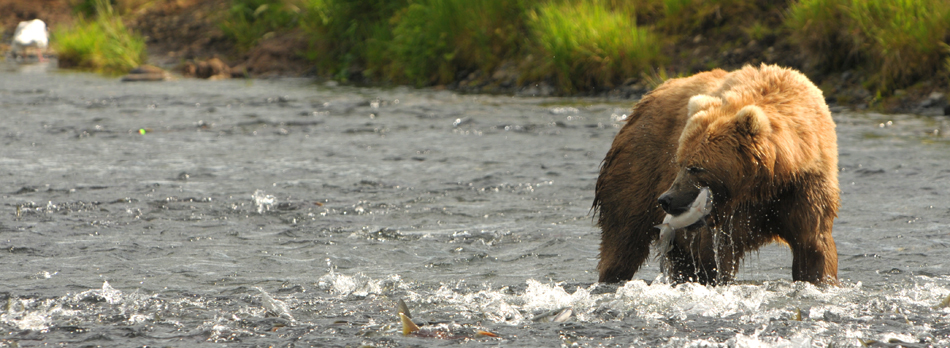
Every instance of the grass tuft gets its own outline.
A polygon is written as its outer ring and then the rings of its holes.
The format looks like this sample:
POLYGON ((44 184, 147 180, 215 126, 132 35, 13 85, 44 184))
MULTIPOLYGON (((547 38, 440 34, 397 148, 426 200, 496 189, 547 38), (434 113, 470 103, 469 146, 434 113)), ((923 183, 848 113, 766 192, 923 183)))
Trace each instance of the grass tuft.
POLYGON ((880 88, 887 88, 896 85, 902 86, 920 77, 935 74, 944 53, 940 45, 950 32, 950 2, 942 0, 851 0, 849 13, 852 30, 858 31, 856 46, 866 54, 875 68, 879 69, 880 73, 877 83, 880 88))
POLYGON ((869 71, 872 87, 885 91, 910 84, 916 79, 937 74, 947 53, 941 45, 950 34, 950 2, 943 0, 802 0, 789 7, 785 22, 796 42, 813 58, 815 65, 824 70, 841 69, 858 66, 869 71))
POLYGON ((722 25, 727 22, 734 20, 744 21, 753 19, 747 18, 746 14, 752 12, 758 6, 757 2, 740 0, 654 0, 647 7, 661 9, 662 17, 659 21, 659 26, 666 32, 672 34, 689 34, 706 31, 722 25))
POLYGON ((277 32, 295 27, 301 10, 297 5, 280 0, 233 0, 229 9, 219 23, 219 27, 226 36, 234 40, 239 51, 246 52, 256 45, 258 41, 272 36, 277 32))
MULTIPOLYGON (((154 4, 155 0, 106 0, 112 11, 120 16, 133 15, 142 13, 154 4)), ((104 0, 71 0, 73 12, 77 15, 87 18, 93 18, 97 16, 98 8, 104 0)))
POLYGON ((520 26, 524 21, 521 17, 524 13, 519 0, 423 0, 410 4, 406 10, 394 19, 393 39, 391 48, 393 60, 389 69, 390 75, 395 81, 404 80, 419 85, 447 83, 455 79, 458 73, 479 70, 489 73, 518 49, 520 26))
POLYGON ((638 27, 632 9, 625 11, 612 11, 601 1, 582 2, 552 2, 541 5, 537 10, 529 13, 528 24, 541 59, 540 75, 554 75, 560 89, 567 91, 585 90, 597 86, 613 86, 627 78, 638 76, 659 61, 659 47, 657 37, 647 29, 638 27))
POLYGON ((354 78, 363 78, 353 73, 358 70, 362 76, 378 78, 383 77, 383 71, 392 59, 388 48, 393 38, 391 21, 396 14, 403 12, 409 0, 304 0, 303 11, 299 22, 302 30, 310 39, 310 45, 304 54, 306 58, 312 61, 320 74, 329 75, 342 81, 348 81, 354 78))
POLYGON ((67 68, 74 67, 106 74, 123 74, 140 65, 146 60, 146 47, 144 38, 133 33, 125 27, 121 19, 114 13, 110 4, 106 1, 98 0, 95 20, 79 19, 74 26, 57 28, 54 33, 55 40, 53 44, 58 56, 60 66, 67 68))

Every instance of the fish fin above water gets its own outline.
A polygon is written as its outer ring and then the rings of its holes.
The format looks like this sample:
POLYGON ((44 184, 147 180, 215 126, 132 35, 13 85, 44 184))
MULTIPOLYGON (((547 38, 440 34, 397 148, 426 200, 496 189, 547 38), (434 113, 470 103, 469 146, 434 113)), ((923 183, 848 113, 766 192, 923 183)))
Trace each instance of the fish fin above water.
POLYGON ((482 330, 476 330, 475 334, 479 336, 496 337, 500 337, 496 334, 488 331, 482 330))
POLYGON ((936 306, 933 308, 937 308, 950 307, 950 295, 948 295, 945 299, 936 306))
POLYGON ((412 315, 411 315, 407 305, 406 304, 403 299, 399 299, 397 303, 397 312, 401 314, 403 314, 407 317, 412 318, 412 315))
POLYGON ((402 331, 403 335, 408 335, 412 333, 421 330, 409 317, 404 314, 400 312, 399 315, 401 323, 403 328, 402 331))

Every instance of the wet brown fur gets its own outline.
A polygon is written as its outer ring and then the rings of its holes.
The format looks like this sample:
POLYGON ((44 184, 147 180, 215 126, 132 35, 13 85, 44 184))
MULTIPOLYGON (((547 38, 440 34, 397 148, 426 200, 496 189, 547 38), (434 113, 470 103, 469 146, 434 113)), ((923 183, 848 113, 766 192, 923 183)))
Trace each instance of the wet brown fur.
POLYGON ((711 187, 714 204, 705 226, 693 227, 677 234, 669 254, 668 271, 675 281, 696 281, 713 284, 732 280, 744 253, 772 242, 782 242, 790 246, 793 254, 793 279, 818 283, 837 283, 837 251, 831 234, 839 203, 835 126, 820 91, 803 75, 791 69, 763 65, 759 67, 748 66, 730 73, 718 69, 689 77, 669 80, 647 95, 636 105, 627 123, 615 138, 603 162, 596 187, 594 208, 599 210, 598 222, 602 230, 599 269, 601 282, 615 282, 631 279, 649 255, 649 246, 660 234, 656 228, 665 214, 657 202, 659 195, 668 192, 682 202, 691 202, 701 186, 711 187), (696 98, 690 106, 690 97, 708 95, 696 98))

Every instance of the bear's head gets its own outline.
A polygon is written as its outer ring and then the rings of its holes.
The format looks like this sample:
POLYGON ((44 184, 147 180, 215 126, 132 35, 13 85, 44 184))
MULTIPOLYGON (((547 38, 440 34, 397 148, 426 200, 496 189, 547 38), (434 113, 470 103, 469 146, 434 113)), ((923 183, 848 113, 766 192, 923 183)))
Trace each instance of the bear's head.
POLYGON ((709 188, 713 198, 712 212, 728 208, 723 204, 734 204, 766 198, 754 196, 765 194, 759 185, 769 185, 774 170, 774 148, 768 138, 774 128, 765 112, 760 106, 729 102, 729 96, 722 98, 706 95, 697 95, 690 99, 688 105, 688 118, 679 139, 674 164, 678 170, 672 186, 657 199, 661 208, 671 215, 679 215, 687 210, 704 187, 709 188))

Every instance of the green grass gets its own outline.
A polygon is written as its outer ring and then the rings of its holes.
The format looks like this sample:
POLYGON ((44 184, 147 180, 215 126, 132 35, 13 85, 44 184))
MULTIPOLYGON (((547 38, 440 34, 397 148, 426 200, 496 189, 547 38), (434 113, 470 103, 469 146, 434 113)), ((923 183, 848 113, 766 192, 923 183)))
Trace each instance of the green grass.
POLYGON ((53 43, 61 67, 74 67, 106 74, 123 74, 140 65, 146 60, 145 39, 139 35, 135 34, 125 27, 120 18, 114 14, 111 7, 107 2, 101 1, 97 10, 97 18, 93 20, 88 20, 80 18, 74 26, 57 28, 53 34, 53 43))
POLYGON ((873 67, 880 71, 877 83, 881 88, 906 85, 917 78, 936 73, 935 69, 945 54, 940 45, 950 32, 950 2, 943 0, 851 0, 849 12, 852 31, 859 31, 857 47, 866 53, 873 67))
POLYGON ((818 66, 826 70, 841 69, 854 66, 864 69, 871 78, 868 84, 879 91, 888 91, 908 85, 919 79, 937 74, 948 53, 943 47, 945 38, 950 37, 950 2, 943 0, 802 0, 792 5, 787 12, 786 23, 794 40, 804 49, 818 66))
MULTIPOLYGON (((748 18, 748 13, 757 13, 756 9, 760 6, 768 7, 773 5, 762 5, 755 1, 739 0, 633 0, 637 7, 644 11, 648 11, 660 14, 653 19, 657 22, 657 26, 660 30, 669 34, 693 34, 702 33, 731 21, 754 22, 758 18, 748 18)), ((651 17, 641 15, 642 19, 651 17)))
POLYGON ((299 22, 302 30, 310 40, 310 46, 305 49, 305 57, 314 63, 318 73, 347 82, 356 72, 370 78, 381 78, 391 59, 389 47, 393 38, 391 22, 396 14, 404 12, 409 0, 302 0, 304 9, 299 22))
POLYGON ((611 11, 603 1, 581 2, 552 2, 541 5, 538 9, 529 13, 528 26, 541 62, 539 75, 553 75, 560 89, 566 91, 586 90, 598 86, 613 86, 629 77, 636 77, 659 62, 659 39, 647 29, 637 27, 634 13, 628 11, 611 11))
POLYGON ((389 67, 390 76, 397 81, 404 81, 418 85, 443 84, 452 81, 460 71, 481 70, 488 74, 505 58, 511 57, 519 48, 519 33, 524 32, 520 27, 524 13, 519 0, 422 0, 410 4, 406 10, 394 19, 393 39, 391 47, 392 61, 389 67))
POLYGON ((801 0, 790 7, 787 12, 784 25, 789 28, 792 40, 801 47, 813 60, 812 64, 823 70, 840 69, 857 59, 857 53, 852 40, 845 24, 845 14, 844 0, 801 0))
POLYGON ((756 20, 749 25, 740 29, 746 34, 749 39, 754 40, 764 40, 769 36, 774 34, 774 30, 765 25, 763 25, 760 21, 756 20))
POLYGON ((700 27, 710 11, 711 7, 705 6, 693 6, 693 0, 662 0, 663 18, 662 25, 671 32, 681 32, 690 31, 700 27))
MULTIPOLYGON (((869 88, 885 96, 897 89, 934 76, 950 76, 950 0, 792 0, 788 2, 733 0, 232 0, 220 23, 222 29, 242 52, 273 33, 298 30, 310 39, 310 46, 302 49, 303 55, 314 64, 316 73, 343 81, 389 82, 426 86, 456 82, 475 71, 489 77, 504 63, 520 66, 521 79, 517 83, 553 81, 561 92, 574 92, 614 86, 630 77, 651 83, 663 78, 656 71, 677 75, 688 74, 695 70, 737 64, 718 54, 752 46, 750 40, 759 42, 758 51, 774 46, 781 56, 799 48, 810 63, 800 67, 823 74, 852 69, 866 79, 869 88), (705 45, 710 38, 715 46, 694 50, 695 45, 705 45), (662 67, 667 62, 674 62, 674 69, 691 70, 680 71, 662 67), (679 51, 678 43, 690 48, 679 51)), ((796 61, 797 57, 779 56, 781 62, 796 61)), ((133 4, 147 0, 121 0, 133 4)))
POLYGON ((155 4, 156 0, 68 0, 74 13, 85 18, 92 18, 96 17, 100 7, 105 3, 109 5, 112 12, 121 16, 132 14, 137 11, 141 11, 155 4))
POLYGON ((268 38, 277 32, 295 27, 301 10, 296 4, 280 0, 233 0, 229 9, 220 21, 219 26, 224 34, 235 42, 239 51, 246 52, 256 45, 259 40, 268 38))

